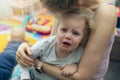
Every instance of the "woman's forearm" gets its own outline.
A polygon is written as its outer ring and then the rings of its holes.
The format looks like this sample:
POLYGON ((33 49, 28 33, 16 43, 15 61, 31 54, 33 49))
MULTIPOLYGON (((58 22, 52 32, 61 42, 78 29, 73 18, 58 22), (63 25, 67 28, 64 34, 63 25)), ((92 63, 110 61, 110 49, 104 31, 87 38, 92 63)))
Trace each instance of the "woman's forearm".
MULTIPOLYGON (((42 72, 52 76, 60 80, 71 80, 71 79, 64 77, 61 75, 61 69, 60 71, 59 67, 54 66, 41 61, 39 59, 35 59, 34 62, 35 68, 37 68, 39 63, 43 62, 42 63, 44 64, 42 64, 40 69, 38 70, 42 71, 42 72)), ((39 67, 40 67, 40 66, 39 65, 39 67)))
POLYGON ((92 80, 90 78, 86 76, 86 72, 88 72, 88 71, 81 69, 82 70, 75 73, 71 76, 69 77, 65 77, 61 75, 61 71, 59 67, 45 63, 44 63, 43 67, 44 73, 45 73, 54 77, 60 80, 92 80))

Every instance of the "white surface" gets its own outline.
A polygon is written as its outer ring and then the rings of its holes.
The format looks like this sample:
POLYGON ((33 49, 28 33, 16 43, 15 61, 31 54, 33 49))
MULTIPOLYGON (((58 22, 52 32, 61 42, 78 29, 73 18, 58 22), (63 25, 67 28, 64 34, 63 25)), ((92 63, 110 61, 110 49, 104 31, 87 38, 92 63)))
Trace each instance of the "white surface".
POLYGON ((38 0, 9 0, 9 2, 11 6, 11 7, 21 9, 22 11, 22 16, 26 15, 25 14, 24 8, 29 7, 30 8, 30 12, 33 16, 35 12, 34 11, 34 3, 36 3, 40 1, 38 0))
POLYGON ((0 19, 5 19, 11 17, 13 14, 12 9, 9 4, 8 0, 0 0, 0 19))

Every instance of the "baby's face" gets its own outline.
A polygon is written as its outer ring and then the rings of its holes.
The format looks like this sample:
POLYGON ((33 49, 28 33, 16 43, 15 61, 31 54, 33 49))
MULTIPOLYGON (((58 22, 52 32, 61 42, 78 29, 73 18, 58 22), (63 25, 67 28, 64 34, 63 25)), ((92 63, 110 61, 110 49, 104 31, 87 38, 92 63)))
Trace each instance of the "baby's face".
POLYGON ((60 49, 65 51, 69 51, 68 52, 73 50, 77 48, 81 42, 83 38, 85 29, 85 20, 79 19, 81 18, 73 17, 68 17, 70 18, 62 19, 57 31, 57 47, 58 45, 60 49))

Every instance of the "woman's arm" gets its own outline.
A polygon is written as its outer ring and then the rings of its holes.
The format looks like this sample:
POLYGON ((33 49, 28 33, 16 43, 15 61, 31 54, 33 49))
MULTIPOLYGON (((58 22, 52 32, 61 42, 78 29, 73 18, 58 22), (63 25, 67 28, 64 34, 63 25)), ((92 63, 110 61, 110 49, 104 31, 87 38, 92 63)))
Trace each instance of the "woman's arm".
POLYGON ((86 74, 88 78, 88 79, 92 78, 98 67, 102 59, 108 44, 116 26, 117 16, 117 12, 115 7, 111 5, 105 5, 100 8, 99 9, 96 13, 95 20, 96 26, 96 30, 92 31, 92 32, 88 41, 87 46, 85 50, 79 66, 80 66, 79 69, 78 73, 79 73, 81 76, 82 72, 86 74))
POLYGON ((56 78, 60 80, 74 80, 69 78, 68 78, 61 75, 62 72, 59 67, 54 66, 46 63, 45 62, 42 66, 43 72, 55 77, 56 78))
MULTIPOLYGON (((88 41, 87 46, 84 51, 83 56, 80 63, 78 72, 77 72, 72 76, 68 79, 68 80, 71 78, 73 80, 91 80, 98 67, 98 66, 100 63, 103 57, 105 51, 107 47, 107 45, 111 37, 111 36, 113 33, 116 23, 117 16, 117 12, 115 8, 116 7, 114 7, 110 5, 105 5, 100 8, 99 9, 96 14, 95 19, 96 26, 97 26, 95 30, 93 31, 92 32, 88 41)), ((61 76, 61 72, 60 72, 59 68, 58 68, 54 66, 54 68, 52 65, 44 64, 43 66, 44 72, 55 77, 57 76, 58 77, 63 80, 67 80, 67 79, 63 79, 66 77, 61 76)))

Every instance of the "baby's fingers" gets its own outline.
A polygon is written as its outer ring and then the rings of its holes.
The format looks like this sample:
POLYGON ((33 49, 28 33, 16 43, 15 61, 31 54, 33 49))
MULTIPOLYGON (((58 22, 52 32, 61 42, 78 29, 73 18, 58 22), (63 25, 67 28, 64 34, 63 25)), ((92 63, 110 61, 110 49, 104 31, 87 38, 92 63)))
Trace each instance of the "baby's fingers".
POLYGON ((65 77, 67 77, 71 76, 71 72, 70 69, 65 69, 65 67, 62 71, 62 75, 65 77))

